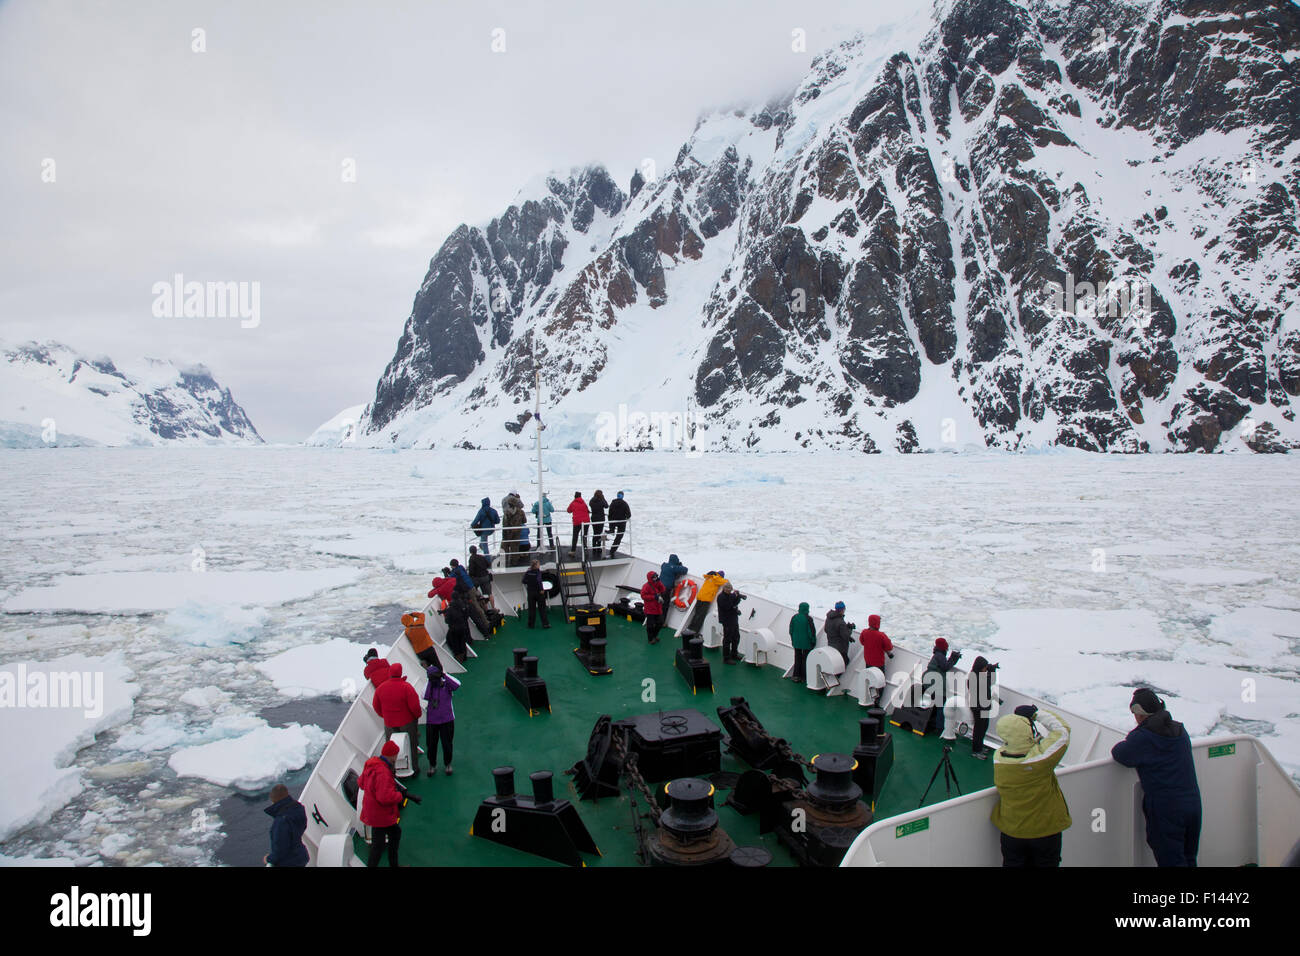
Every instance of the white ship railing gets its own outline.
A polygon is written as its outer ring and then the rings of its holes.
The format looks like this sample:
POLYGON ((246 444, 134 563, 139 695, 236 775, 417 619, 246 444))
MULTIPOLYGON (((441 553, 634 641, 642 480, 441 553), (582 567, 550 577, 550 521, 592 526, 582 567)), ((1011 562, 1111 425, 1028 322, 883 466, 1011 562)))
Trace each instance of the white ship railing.
POLYGON ((602 558, 597 556, 595 545, 595 525, 590 522, 582 524, 585 533, 580 534, 574 558, 570 559, 573 524, 567 520, 561 522, 557 515, 549 526, 544 526, 540 532, 535 520, 525 525, 505 528, 500 525, 488 533, 466 527, 463 532, 463 562, 468 563, 468 548, 474 544, 482 553, 484 542, 489 546, 494 571, 510 568, 526 570, 531 560, 539 560, 542 565, 557 563, 557 552, 562 551, 565 561, 580 562, 584 555, 591 560, 601 560, 608 552, 615 538, 620 537, 619 552, 622 557, 628 557, 631 550, 632 520, 625 520, 623 532, 610 531, 610 521, 602 522, 600 534, 602 558), (520 547, 517 535, 520 530, 528 531, 527 547, 520 547), (549 535, 545 527, 552 529, 549 535))
MULTIPOLYGON (((1280 865, 1300 838, 1300 790, 1258 739, 1244 734, 1194 740, 1193 754, 1202 801, 1202 824, 1198 860, 1200 866, 1280 865)), ((990 788, 876 822, 861 833, 847 851, 842 866, 1001 866, 999 832, 989 820, 998 797, 996 789, 990 788)), ((1136 772, 1105 757, 1058 769, 1057 776, 1073 821, 1062 837, 1062 864, 1072 866, 1155 866, 1155 859, 1146 843, 1141 788, 1136 772)))

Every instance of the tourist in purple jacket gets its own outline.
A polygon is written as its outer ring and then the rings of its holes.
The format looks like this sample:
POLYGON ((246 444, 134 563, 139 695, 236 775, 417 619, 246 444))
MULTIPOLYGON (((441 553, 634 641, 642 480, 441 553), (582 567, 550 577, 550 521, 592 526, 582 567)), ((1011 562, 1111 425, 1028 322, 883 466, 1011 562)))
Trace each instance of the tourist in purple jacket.
POLYGON ((452 698, 454 691, 460 687, 460 682, 453 677, 445 674, 438 665, 427 667, 428 682, 423 698, 428 704, 426 714, 426 749, 429 762, 428 777, 436 775, 437 755, 437 742, 441 738, 446 775, 453 774, 452 762, 454 726, 454 714, 452 698))

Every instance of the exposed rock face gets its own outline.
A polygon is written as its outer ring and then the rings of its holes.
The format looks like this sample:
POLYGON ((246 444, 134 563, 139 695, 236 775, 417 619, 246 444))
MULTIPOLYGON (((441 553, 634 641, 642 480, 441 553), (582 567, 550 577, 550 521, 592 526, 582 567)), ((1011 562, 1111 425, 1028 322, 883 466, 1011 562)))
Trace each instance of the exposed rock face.
POLYGON ((1099 0, 1090 4, 953 0, 929 30, 891 50, 854 39, 822 55, 791 96, 759 108, 707 115, 660 178, 634 173, 625 195, 599 166, 554 178, 484 228, 458 228, 434 258, 364 425, 372 442, 514 444, 524 427, 535 372, 541 372, 567 441, 591 445, 590 419, 620 403, 692 403, 704 447, 832 447, 909 450, 971 442, 1010 449, 1052 443, 1099 451, 1262 449, 1300 440, 1292 405, 1300 391, 1300 8, 1265 0, 1099 0))

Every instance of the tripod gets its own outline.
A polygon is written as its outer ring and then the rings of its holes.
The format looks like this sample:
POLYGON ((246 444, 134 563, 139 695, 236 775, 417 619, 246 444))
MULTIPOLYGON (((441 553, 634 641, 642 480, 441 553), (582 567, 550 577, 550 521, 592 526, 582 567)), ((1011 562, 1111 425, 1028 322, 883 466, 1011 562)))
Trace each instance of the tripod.
POLYGON ((944 774, 946 796, 951 797, 952 788, 956 788, 958 795, 962 794, 959 782, 949 756, 953 748, 946 745, 942 749, 942 755, 918 804, 918 808, 924 805, 926 797, 942 769, 944 774))

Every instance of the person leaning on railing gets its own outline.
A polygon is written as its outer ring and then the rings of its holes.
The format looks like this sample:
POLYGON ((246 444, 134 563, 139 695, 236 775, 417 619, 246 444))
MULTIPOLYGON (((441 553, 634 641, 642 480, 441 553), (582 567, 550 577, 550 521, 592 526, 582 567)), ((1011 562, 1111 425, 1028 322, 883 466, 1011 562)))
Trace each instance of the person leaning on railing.
POLYGON ((1142 788, 1147 841, 1160 867, 1196 866, 1202 821, 1202 805, 1189 735, 1183 725, 1173 719, 1164 702, 1149 688, 1137 688, 1129 705, 1137 726, 1124 739, 1113 746, 1111 756, 1118 764, 1136 769, 1142 788))
POLYGON ((1028 705, 1020 705, 1013 714, 1001 716, 995 730, 1005 744, 994 755, 994 781, 999 795, 989 818, 1001 833, 1003 867, 1055 867, 1060 865, 1063 832, 1072 822, 1055 771, 1069 745, 1069 727, 1057 714, 1028 705))

